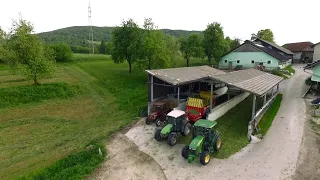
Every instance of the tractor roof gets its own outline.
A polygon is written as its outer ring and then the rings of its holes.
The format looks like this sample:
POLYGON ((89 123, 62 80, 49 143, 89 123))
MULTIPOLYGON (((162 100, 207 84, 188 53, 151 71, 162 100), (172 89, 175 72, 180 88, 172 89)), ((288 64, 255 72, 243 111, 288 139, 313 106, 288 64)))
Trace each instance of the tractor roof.
POLYGON ((172 117, 176 118, 181 116, 185 114, 185 112, 181 110, 175 109, 173 110, 166 115, 172 117))
POLYGON ((159 102, 154 102, 153 105, 158 106, 162 106, 166 104, 166 102, 162 101, 157 101, 159 102))
POLYGON ((201 120, 195 121, 197 122, 193 125, 195 126, 207 128, 211 128, 215 126, 217 123, 218 122, 214 121, 199 119, 201 120))

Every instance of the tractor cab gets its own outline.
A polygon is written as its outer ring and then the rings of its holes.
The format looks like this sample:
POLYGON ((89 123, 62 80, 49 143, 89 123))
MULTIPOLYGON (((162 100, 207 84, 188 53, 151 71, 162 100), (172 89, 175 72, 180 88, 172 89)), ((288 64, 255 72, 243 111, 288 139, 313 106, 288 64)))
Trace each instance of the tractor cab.
POLYGON ((173 110, 167 114, 166 119, 167 125, 162 128, 157 129, 156 133, 155 134, 155 139, 159 141, 163 139, 168 138, 168 144, 172 146, 176 144, 177 142, 178 137, 183 136, 187 136, 191 131, 192 127, 187 118, 187 116, 185 112, 177 109, 173 110))
POLYGON ((151 113, 146 120, 145 119, 146 124, 150 124, 151 122, 155 122, 156 126, 159 126, 166 121, 165 118, 167 113, 171 110, 168 104, 168 103, 161 101, 159 102, 157 102, 153 103, 152 110, 151 108, 151 113))
POLYGON ((198 120, 194 125, 194 137, 197 136, 203 136, 205 137, 210 135, 214 133, 214 129, 213 128, 217 123, 216 121, 202 120, 198 120))

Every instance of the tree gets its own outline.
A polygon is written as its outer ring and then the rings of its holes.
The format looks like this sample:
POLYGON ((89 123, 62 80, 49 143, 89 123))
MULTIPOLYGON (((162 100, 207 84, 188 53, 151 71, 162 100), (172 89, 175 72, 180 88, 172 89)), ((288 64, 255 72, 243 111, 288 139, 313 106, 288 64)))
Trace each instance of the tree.
POLYGON ((100 54, 106 54, 106 46, 105 41, 101 41, 101 43, 99 49, 100 54))
POLYGON ((258 33, 256 34, 252 34, 251 36, 251 40, 255 40, 257 38, 261 38, 259 39, 265 40, 270 42, 274 42, 274 37, 273 32, 269 29, 265 29, 258 31, 258 33))
POLYGON ((53 49, 55 57, 55 60, 58 62, 65 62, 71 60, 71 58, 73 54, 72 50, 71 50, 70 46, 69 46, 65 43, 60 42, 60 43, 53 44, 49 46, 49 47, 53 49))
POLYGON ((166 52, 165 43, 163 38, 163 34, 161 31, 157 30, 157 28, 154 24, 151 18, 146 18, 143 25, 144 29, 143 45, 142 50, 143 56, 147 61, 147 67, 148 69, 152 69, 154 67, 159 68, 163 68, 168 66, 169 57, 166 52))
POLYGON ((175 37, 171 35, 164 35, 165 49, 166 54, 169 58, 168 67, 177 67, 182 59, 180 49, 180 44, 179 40, 175 37))
POLYGON ((227 50, 228 49, 228 45, 224 38, 223 28, 222 27, 220 23, 217 23, 215 22, 208 25, 204 32, 204 41, 203 43, 205 55, 208 57, 208 61, 211 63, 213 59, 217 61, 227 50))
POLYGON ((228 35, 225 39, 227 43, 228 44, 230 49, 228 50, 230 50, 234 49, 240 45, 240 41, 242 41, 238 38, 231 39, 228 35))
POLYGON ((130 19, 126 21, 123 21, 121 27, 117 27, 113 32, 112 41, 113 43, 112 58, 115 63, 122 63, 125 61, 127 61, 129 65, 129 72, 132 72, 132 65, 137 59, 141 58, 142 33, 141 29, 139 29, 138 25, 131 19, 130 19))
POLYGON ((203 46, 203 40, 200 34, 196 33, 195 33, 193 34, 192 34, 187 38, 182 37, 181 40, 181 45, 180 49, 183 54, 183 55, 187 62, 187 68, 189 65, 190 57, 202 57, 203 53, 203 49, 202 44, 203 46))
POLYGON ((13 21, 13 23, 10 31, 8 34, 8 40, 4 46, 6 51, 5 54, 5 59, 11 68, 15 70, 20 70, 28 78, 32 79, 37 86, 39 84, 38 79, 44 76, 51 74, 54 70, 54 59, 53 52, 48 48, 46 48, 34 33, 32 24, 29 22, 21 19, 18 21, 13 21))
POLYGON ((107 43, 105 47, 105 54, 111 55, 112 53, 113 45, 112 41, 111 41, 107 42, 107 43))

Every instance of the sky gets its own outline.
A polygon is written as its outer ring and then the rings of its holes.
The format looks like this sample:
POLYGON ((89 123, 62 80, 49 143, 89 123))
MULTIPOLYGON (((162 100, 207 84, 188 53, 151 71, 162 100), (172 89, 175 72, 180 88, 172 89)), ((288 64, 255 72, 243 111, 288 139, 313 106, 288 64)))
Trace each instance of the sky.
MULTIPOLYGON (((320 0, 156 0, 91 0, 92 18, 92 24, 95 26, 115 26, 119 25, 123 19, 133 18, 141 27, 145 18, 152 18, 155 24, 160 28, 191 30, 204 30, 209 23, 218 22, 222 24, 224 30, 225 36, 240 38, 242 41, 250 39, 252 33, 257 33, 259 30, 268 28, 272 30, 274 34, 276 43, 280 45, 293 42, 310 41, 314 43, 320 42, 320 0)), ((4 30, 8 30, 12 22, 12 19, 18 19, 20 13, 22 18, 32 22, 35 27, 35 33, 44 32, 71 26, 84 26, 88 25, 88 8, 89 0, 1 0, 0 11, 0 25, 4 30)))

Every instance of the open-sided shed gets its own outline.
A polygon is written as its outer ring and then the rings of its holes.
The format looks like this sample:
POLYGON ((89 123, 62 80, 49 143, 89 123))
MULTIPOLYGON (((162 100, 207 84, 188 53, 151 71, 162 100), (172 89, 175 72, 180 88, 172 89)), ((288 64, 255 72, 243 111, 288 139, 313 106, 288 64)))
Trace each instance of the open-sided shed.
POLYGON ((279 84, 283 78, 278 76, 255 69, 248 69, 226 73, 226 72, 207 66, 199 66, 195 67, 176 68, 153 70, 147 70, 149 77, 148 87, 149 91, 148 95, 149 107, 151 106, 152 102, 167 96, 171 94, 177 101, 177 107, 179 107, 183 93, 187 92, 192 95, 192 91, 198 88, 200 90, 202 85, 207 85, 209 91, 210 88, 210 113, 212 113, 213 106, 212 108, 213 91, 216 84, 225 85, 229 87, 238 89, 253 94, 253 101, 252 116, 248 130, 248 135, 251 134, 258 123, 260 118, 268 108, 275 98, 279 88, 279 84), (264 102, 262 108, 257 111, 256 108, 256 96, 264 97, 264 102), (271 97, 267 102, 267 93, 271 91, 271 97))

